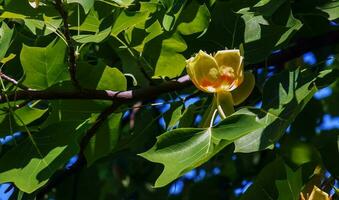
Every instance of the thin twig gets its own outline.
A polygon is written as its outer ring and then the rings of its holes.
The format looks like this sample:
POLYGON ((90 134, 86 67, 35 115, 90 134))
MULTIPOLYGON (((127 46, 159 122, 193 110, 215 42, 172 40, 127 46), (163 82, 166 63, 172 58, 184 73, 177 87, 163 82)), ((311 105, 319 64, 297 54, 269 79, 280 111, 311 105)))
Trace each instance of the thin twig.
POLYGON ((75 86, 80 89, 80 87, 79 83, 76 78, 76 70, 77 66, 76 59, 76 55, 74 43, 71 37, 71 34, 69 29, 68 18, 68 13, 65 9, 63 5, 62 0, 56 0, 55 2, 55 6, 62 18, 63 22, 64 31, 63 31, 68 47, 68 57, 69 67, 69 71, 71 78, 72 81, 75 86))
POLYGON ((5 74, 1 72, 0 71, 0 75, 2 79, 7 81, 11 83, 21 89, 26 90, 31 90, 31 89, 21 84, 16 80, 13 78, 12 78, 5 74))

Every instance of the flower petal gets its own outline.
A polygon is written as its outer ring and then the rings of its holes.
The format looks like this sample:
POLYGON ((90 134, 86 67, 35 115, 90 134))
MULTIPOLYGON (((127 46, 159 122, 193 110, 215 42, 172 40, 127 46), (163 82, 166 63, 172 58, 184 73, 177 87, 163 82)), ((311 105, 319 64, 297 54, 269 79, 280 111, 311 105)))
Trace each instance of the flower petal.
POLYGON ((239 74, 240 70, 243 70, 241 69, 240 69, 242 62, 243 58, 240 54, 240 51, 237 49, 233 49, 235 50, 226 50, 218 51, 214 56, 215 59, 219 67, 224 66, 233 68, 236 74, 239 74))
POLYGON ((253 89, 255 84, 255 80, 254 76, 250 71, 249 73, 248 71, 244 73, 244 78, 242 83, 234 90, 232 92, 233 101, 234 105, 238 105, 244 101, 251 93, 253 89))
POLYGON ((215 92, 217 88, 221 85, 221 82, 219 78, 220 76, 217 64, 214 58, 210 55, 202 51, 199 51, 199 52, 196 56, 192 58, 187 61, 187 71, 191 79, 196 86, 198 88, 206 92, 215 92))
POLYGON ((328 194, 317 187, 315 185, 314 187, 311 194, 309 198, 309 200, 330 200, 330 198, 328 194))

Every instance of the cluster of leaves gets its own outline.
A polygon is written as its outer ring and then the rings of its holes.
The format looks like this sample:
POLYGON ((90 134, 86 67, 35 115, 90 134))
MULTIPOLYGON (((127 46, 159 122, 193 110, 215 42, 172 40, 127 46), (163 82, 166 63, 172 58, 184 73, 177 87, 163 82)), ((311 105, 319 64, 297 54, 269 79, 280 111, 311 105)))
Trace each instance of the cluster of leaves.
MULTIPOLYGON (((210 176, 203 182, 186 181, 187 192, 183 194, 193 199, 204 199, 207 193, 210 197, 236 199, 232 191, 242 179, 257 179, 240 199, 298 199, 300 191, 309 192, 309 186, 318 174, 314 170, 320 168, 322 175, 326 169, 334 176, 324 182, 331 186, 339 175, 339 164, 337 160, 339 148, 339 136, 337 132, 315 134, 315 128, 324 113, 338 115, 337 99, 339 94, 338 83, 333 84, 333 96, 320 103, 311 98, 318 89, 332 84, 338 74, 338 62, 326 67, 321 61, 314 66, 307 66, 298 59, 272 67, 264 66, 265 60, 272 52, 292 46, 298 38, 307 38, 338 30, 338 26, 334 25, 339 16, 339 2, 307 0, 293 2, 286 0, 147 0, 76 0, 56 1, 0 0, 0 60, 1 64, 0 145, 0 183, 11 182, 18 188, 18 198, 24 193, 27 198, 38 195, 49 181, 53 182, 74 155, 83 154, 87 165, 70 176, 64 176, 61 184, 47 194, 60 199, 108 199, 125 197, 131 199, 165 198, 171 182, 197 167, 207 171, 214 167, 221 167, 221 176, 210 176), (69 99, 56 98, 32 100, 28 94, 25 100, 8 99, 21 91, 60 94, 79 90, 71 79, 70 50, 75 48, 76 66, 75 78, 82 90, 106 90, 121 91, 152 87, 185 74, 186 59, 201 49, 211 53, 226 48, 237 48, 242 44, 244 49, 246 68, 260 62, 264 64, 252 69, 256 76, 256 88, 248 100, 232 115, 208 128, 200 128, 198 118, 209 112, 210 96, 198 92, 192 87, 159 95, 158 99, 163 105, 154 104, 153 100, 122 105, 105 119, 83 150, 80 142, 97 121, 103 111, 113 104, 107 100, 69 99), (3 73, 18 81, 17 82, 4 78, 3 73), (273 147, 279 140, 281 149, 273 147), (230 159, 234 153, 238 156, 237 160, 230 159), (291 133, 284 135, 289 125, 291 133), (253 106, 262 100, 262 106, 253 106), (189 104, 190 100, 196 98, 196 102, 189 104), (151 185, 164 188, 155 189, 151 185), (158 123, 160 118, 165 123, 158 123)), ((327 50, 317 50, 317 58, 324 61, 327 56, 338 52, 338 45, 331 43, 327 50)))

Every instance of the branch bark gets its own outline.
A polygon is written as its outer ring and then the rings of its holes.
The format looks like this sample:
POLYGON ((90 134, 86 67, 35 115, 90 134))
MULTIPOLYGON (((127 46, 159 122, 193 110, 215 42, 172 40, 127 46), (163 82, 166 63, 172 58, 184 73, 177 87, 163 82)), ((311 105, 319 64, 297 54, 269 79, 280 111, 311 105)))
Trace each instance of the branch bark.
MULTIPOLYGON (((115 102, 130 103, 139 100, 149 100, 161 94, 173 91, 180 90, 187 87, 187 86, 192 85, 188 75, 186 75, 174 81, 169 81, 159 85, 140 89, 123 91, 101 90, 85 90, 63 91, 54 90, 32 91, 17 91, 13 93, 7 95, 9 101, 20 100, 42 100, 65 99, 88 99, 107 100, 111 100, 115 102)), ((0 104, 7 100, 0 95, 0 104)))

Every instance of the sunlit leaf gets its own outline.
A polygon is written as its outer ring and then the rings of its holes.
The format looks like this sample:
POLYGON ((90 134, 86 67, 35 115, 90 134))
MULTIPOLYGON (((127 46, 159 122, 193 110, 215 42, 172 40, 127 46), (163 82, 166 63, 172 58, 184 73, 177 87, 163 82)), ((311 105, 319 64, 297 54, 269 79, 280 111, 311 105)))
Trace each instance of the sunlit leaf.
POLYGON ((61 81, 69 79, 68 67, 65 61, 66 46, 63 40, 59 39, 52 42, 46 47, 32 47, 24 45, 21 51, 20 58, 21 63, 25 72, 25 78, 23 82, 26 86, 36 89, 45 89, 61 81))
POLYGON ((57 124, 50 126, 31 136, 26 138, 0 158, 0 183, 8 182, 12 182, 21 190, 28 193, 32 193, 32 192, 46 184, 48 180, 56 170, 60 168, 69 158, 77 152, 78 148, 75 141, 75 127, 67 123, 57 124))

